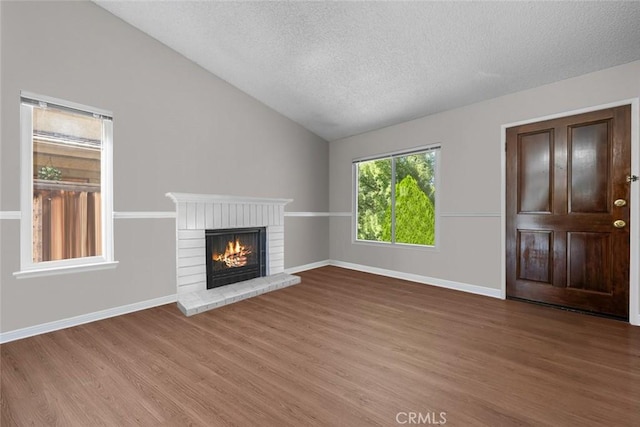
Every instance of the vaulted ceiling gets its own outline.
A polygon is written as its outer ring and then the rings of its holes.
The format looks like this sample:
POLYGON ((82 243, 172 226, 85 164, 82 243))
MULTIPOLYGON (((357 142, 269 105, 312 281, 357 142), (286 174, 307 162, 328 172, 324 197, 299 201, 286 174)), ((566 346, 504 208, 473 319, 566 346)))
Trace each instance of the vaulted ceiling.
POLYGON ((329 141, 360 133, 517 91, 640 59, 640 2, 323 2, 113 1, 96 0, 98 5, 155 38, 211 72, 329 141))

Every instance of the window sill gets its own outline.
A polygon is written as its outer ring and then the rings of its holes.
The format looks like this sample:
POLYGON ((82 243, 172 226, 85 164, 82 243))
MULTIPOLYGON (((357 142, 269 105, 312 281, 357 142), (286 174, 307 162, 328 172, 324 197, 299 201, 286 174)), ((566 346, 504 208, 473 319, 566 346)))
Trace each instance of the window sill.
POLYGON ((17 279, 49 276, 56 275, 76 273, 90 271, 110 269, 116 268, 118 261, 112 261, 106 262, 100 262, 88 264, 65 266, 32 269, 15 272, 13 274, 17 279))

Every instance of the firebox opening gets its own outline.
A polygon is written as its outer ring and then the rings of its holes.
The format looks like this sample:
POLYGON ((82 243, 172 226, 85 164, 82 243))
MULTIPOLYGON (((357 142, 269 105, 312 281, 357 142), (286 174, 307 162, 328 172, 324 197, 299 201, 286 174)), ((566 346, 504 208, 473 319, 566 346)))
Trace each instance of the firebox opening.
POLYGON ((205 231, 206 243, 206 249, 207 289, 209 289, 266 275, 266 228, 244 228, 242 229, 210 230, 205 231))

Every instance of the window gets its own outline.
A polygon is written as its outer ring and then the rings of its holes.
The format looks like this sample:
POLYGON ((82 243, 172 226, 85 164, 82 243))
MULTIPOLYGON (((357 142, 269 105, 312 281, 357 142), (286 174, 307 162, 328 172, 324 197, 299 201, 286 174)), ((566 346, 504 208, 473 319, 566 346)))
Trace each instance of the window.
POLYGON ((21 271, 14 275, 21 277, 91 269, 113 267, 112 226, 112 163, 111 159, 112 141, 112 113, 77 104, 22 92, 21 97, 22 180, 21 225, 21 271))
POLYGON ((356 210, 356 240, 378 242, 427 246, 435 246, 437 239, 436 225, 437 211, 437 169, 440 146, 431 146, 398 153, 354 161, 356 210))

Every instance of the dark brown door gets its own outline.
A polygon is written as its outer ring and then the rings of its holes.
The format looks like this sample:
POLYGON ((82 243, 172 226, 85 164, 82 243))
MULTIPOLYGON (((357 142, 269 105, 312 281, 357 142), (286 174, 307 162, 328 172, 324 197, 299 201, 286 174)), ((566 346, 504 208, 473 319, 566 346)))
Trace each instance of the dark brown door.
POLYGON ((625 106, 515 127, 507 129, 506 218, 507 296, 619 317, 628 318, 630 244, 629 224, 630 216, 630 183, 626 181, 630 173, 630 106, 625 106))

